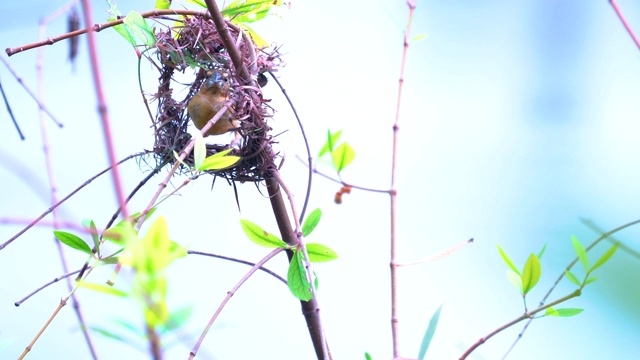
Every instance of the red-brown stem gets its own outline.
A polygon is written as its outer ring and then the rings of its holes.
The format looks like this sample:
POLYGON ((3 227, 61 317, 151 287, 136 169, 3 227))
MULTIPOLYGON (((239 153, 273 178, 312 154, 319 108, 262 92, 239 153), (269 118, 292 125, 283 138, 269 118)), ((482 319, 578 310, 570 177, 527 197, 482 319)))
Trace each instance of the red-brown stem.
MULTIPOLYGON (((120 179, 119 169, 116 165, 117 161, 111 131, 107 105, 105 97, 103 93, 102 84, 99 66, 96 41, 94 32, 90 31, 88 35, 89 52, 91 61, 91 65, 98 106, 98 111, 101 119, 109 163, 112 167, 112 176, 117 199, 122 211, 122 215, 125 219, 128 218, 128 211, 126 205, 125 197, 120 179)), ((89 24, 93 23, 91 11, 91 4, 90 0, 82 0, 85 24, 89 24)))
MULTIPOLYGON (((58 203, 58 189, 57 184, 47 130, 47 123, 45 120, 45 111, 41 106, 38 113, 40 126, 42 143, 50 189, 50 200, 53 207, 58 203)), ((68 290, 71 294, 73 309, 75 313, 90 353, 93 359, 97 359, 98 357, 90 335, 87 329, 86 323, 77 297, 73 293, 73 285, 70 278, 66 278, 66 282, 68 290)), ((48 16, 42 19, 39 26, 39 38, 44 40, 47 26, 50 22, 65 14, 71 7, 75 6, 78 0, 74 0, 61 7, 48 16)), ((40 48, 37 55, 38 99, 39 104, 44 103, 44 48, 40 48)), ((53 238, 56 247, 58 252, 63 270, 66 273, 70 272, 63 246, 61 242, 53 238)), ((52 210, 53 229, 57 230, 60 229, 60 223, 55 206, 52 210)))
POLYGON ((409 10, 407 25, 404 33, 403 52, 401 63, 397 101, 395 120, 393 126, 392 164, 391 169, 390 202, 390 262, 391 284, 391 322, 393 355, 393 359, 400 358, 399 339, 399 329, 397 311, 397 266, 396 262, 397 250, 396 226, 397 204, 396 202, 397 194, 396 186, 397 150, 400 113, 405 66, 409 44, 410 28, 415 8, 415 4, 414 0, 408 0, 407 3, 409 10))
POLYGON ((631 27, 626 20, 622 12, 618 6, 615 0, 610 0, 611 5, 613 6, 614 10, 620 19, 623 24, 623 25, 635 43, 638 48, 640 49, 640 41, 636 36, 634 32, 631 27))

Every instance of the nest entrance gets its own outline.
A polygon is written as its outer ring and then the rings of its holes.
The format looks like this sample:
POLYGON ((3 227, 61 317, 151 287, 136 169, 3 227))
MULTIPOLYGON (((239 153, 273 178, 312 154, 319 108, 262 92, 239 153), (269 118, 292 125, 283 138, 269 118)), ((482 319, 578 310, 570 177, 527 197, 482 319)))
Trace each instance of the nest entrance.
MULTIPOLYGON (((241 79, 235 70, 212 20, 204 16, 189 16, 180 20, 182 24, 157 33, 156 54, 160 65, 156 65, 160 72, 158 89, 155 97, 158 101, 157 115, 154 123, 155 135, 154 151, 158 163, 167 162, 171 164, 175 163, 173 152, 182 150, 192 138, 187 129, 191 122, 186 107, 212 71, 221 71, 228 74, 229 89, 229 101, 234 109, 234 120, 240 121, 237 131, 240 135, 239 148, 233 148, 231 154, 242 158, 231 168, 215 171, 216 175, 235 181, 262 181, 274 163, 272 147, 273 141, 266 119, 271 117, 272 112, 259 87, 249 86, 245 79, 241 79), (186 96, 180 100, 173 98, 173 87, 178 84, 174 76, 178 73, 190 75, 191 70, 194 77, 186 96)), ((279 57, 276 50, 271 54, 260 51, 246 34, 237 26, 227 22, 230 34, 236 41, 237 47, 247 68, 253 78, 264 77, 263 73, 273 70, 279 63, 279 57)), ((229 148, 230 144, 207 144, 207 156, 229 148)), ((193 154, 184 160, 189 166, 193 166, 193 154)), ((180 174, 187 172, 188 168, 181 164, 180 174)), ((220 137, 206 137, 207 141, 215 140, 220 137)))

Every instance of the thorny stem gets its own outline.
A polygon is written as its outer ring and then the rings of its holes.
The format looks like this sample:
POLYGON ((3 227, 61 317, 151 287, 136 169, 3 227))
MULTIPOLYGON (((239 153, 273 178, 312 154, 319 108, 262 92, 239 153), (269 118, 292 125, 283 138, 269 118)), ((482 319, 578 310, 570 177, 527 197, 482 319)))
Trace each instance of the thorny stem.
POLYGON ((401 63, 398 91, 395 120, 393 126, 393 137, 392 154, 390 204, 390 262, 391 284, 391 321, 393 356, 394 359, 400 357, 398 326, 397 299, 397 270, 396 257, 397 253, 396 224, 396 199, 397 195, 396 184, 396 172, 398 155, 397 150, 399 126, 400 112, 404 75, 410 36, 410 28, 414 12, 416 6, 414 0, 407 0, 407 4, 409 11, 406 28, 404 33, 403 52, 401 63))

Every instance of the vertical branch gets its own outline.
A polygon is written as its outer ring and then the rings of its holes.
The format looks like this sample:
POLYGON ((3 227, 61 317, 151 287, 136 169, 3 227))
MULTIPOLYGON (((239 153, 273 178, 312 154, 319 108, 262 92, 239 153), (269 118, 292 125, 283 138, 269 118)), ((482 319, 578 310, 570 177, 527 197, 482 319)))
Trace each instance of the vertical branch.
POLYGON ((397 308, 397 278, 396 247, 397 243, 396 234, 396 217, 397 213, 396 204, 397 192, 396 187, 397 150, 400 112, 405 66, 409 44, 410 28, 415 8, 415 0, 407 0, 407 5, 409 8, 409 12, 407 24, 404 34, 403 53, 401 63, 397 101, 395 120, 393 126, 393 139, 391 177, 390 204, 390 262, 391 284, 391 325, 392 335, 393 357, 395 359, 400 357, 399 352, 399 344, 397 308))
MULTIPOLYGON (((60 224, 58 214, 55 204, 59 203, 58 196, 58 189, 47 131, 47 123, 45 120, 45 109, 41 106, 38 113, 41 133, 41 137, 45 159, 47 174, 50 190, 50 199, 52 206, 52 211, 53 225, 54 229, 60 229, 60 224)), ((67 287, 71 294, 73 308, 92 357, 93 359, 97 359, 98 357, 84 319, 79 302, 73 291, 73 286, 70 278, 66 278, 67 287)), ((44 104, 44 48, 38 48, 36 67, 38 81, 37 98, 39 104, 44 104)), ((79 1, 73 0, 68 3, 40 21, 39 28, 39 40, 45 39, 47 25, 52 21, 65 13, 79 1)), ((54 242, 57 248, 64 273, 69 273, 69 268, 63 246, 59 241, 54 238, 54 242)))
MULTIPOLYGON (((128 218, 128 210, 127 212, 125 197, 120 179, 119 169, 116 165, 117 161, 113 142, 111 132, 107 106, 105 97, 103 93, 100 73, 95 35, 94 31, 87 31, 89 48, 89 52, 94 83, 98 105, 98 111, 101 119, 109 163, 112 167, 112 176, 115 190, 118 202, 122 210, 122 215, 125 219, 128 218)), ((84 19, 85 24, 93 24, 91 12, 91 2, 88 0, 82 0, 84 19)))
MULTIPOLYGON (((223 17, 215 1, 213 0, 205 0, 212 19, 237 72, 248 84, 255 85, 239 52, 234 41, 230 35, 223 17)), ((289 245, 298 243, 298 239, 291 226, 279 185, 276 180, 276 176, 270 176, 266 178, 266 183, 274 214, 283 240, 289 245)), ((320 320, 319 308, 315 297, 308 301, 301 301, 302 310, 307 324, 316 354, 318 359, 330 359, 330 354, 328 353, 323 331, 320 320)), ((274 163, 268 165, 274 173, 278 171, 274 163)), ((292 255, 291 251, 286 251, 290 262, 292 255)), ((274 158, 273 150, 270 150, 270 159, 274 158)))

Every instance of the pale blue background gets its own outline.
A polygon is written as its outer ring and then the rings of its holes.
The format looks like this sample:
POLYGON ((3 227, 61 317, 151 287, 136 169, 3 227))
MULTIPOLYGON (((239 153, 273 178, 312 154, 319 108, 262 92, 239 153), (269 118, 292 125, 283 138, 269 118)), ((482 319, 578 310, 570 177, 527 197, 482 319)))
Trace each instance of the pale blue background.
MULTIPOLYGON (((495 245, 499 242, 519 265, 548 242, 540 285, 530 294, 533 307, 572 259, 571 234, 588 244, 598 236, 581 224, 580 218, 589 218, 607 230, 639 218, 640 54, 607 1, 547 1, 419 2, 412 32, 428 36, 410 46, 400 127, 398 180, 399 244, 400 261, 432 255, 473 237, 474 244, 441 261, 400 269, 400 318, 402 355, 415 357, 429 317, 441 303, 444 307, 428 359, 457 359, 474 341, 522 313, 520 297, 508 282, 495 245)), ((279 73, 305 124, 314 152, 322 145, 327 128, 344 130, 343 136, 357 151, 356 161, 343 173, 346 181, 380 189, 389 186, 391 130, 394 113, 406 10, 403 1, 364 1, 330 2, 298 1, 282 15, 255 27, 266 39, 282 46, 286 66, 279 73)), ((309 240, 326 243, 340 253, 340 261, 318 265, 322 314, 335 359, 362 359, 366 350, 376 359, 390 359, 388 247, 388 197, 354 190, 340 207, 332 203, 336 184, 315 177, 310 207, 323 208, 323 221, 309 240)), ((637 258, 621 252, 598 274, 599 280, 566 306, 586 308, 582 315, 568 319, 542 319, 534 323, 508 359, 629 359, 640 355, 640 268, 637 258)), ((236 294, 206 339, 199 359, 308 359, 314 357, 298 304, 282 284, 260 273, 236 294)), ((60 43, 45 49, 45 102, 65 124, 63 131, 48 125, 60 196, 64 196, 107 165, 84 38, 75 73, 67 61, 67 44, 60 43)), ((0 253, 0 358, 16 358, 67 293, 64 284, 53 285, 16 309, 12 303, 62 272, 49 228, 33 229, 0 253)), ((35 106, 3 66, 0 78, 28 140, 20 142, 4 109, 0 113, 0 182, 0 218, 29 222, 48 207, 47 180, 35 106)), ((250 243, 241 233, 232 189, 219 180, 213 192, 205 176, 165 203, 156 214, 166 216, 172 239, 192 248, 257 261, 267 252, 250 243)), ((98 33, 100 63, 119 158, 152 146, 149 120, 140 100, 135 53, 113 30, 98 33)), ((184 342, 167 351, 167 359, 184 359, 214 309, 248 267, 190 255, 171 268, 171 306, 194 305, 194 317, 185 329, 184 342)), ((35 42, 38 20, 56 9, 62 2, 33 1, 2 4, 0 49, 35 42)), ((304 152, 290 111, 272 83, 264 90, 278 111, 272 123, 276 133, 292 129, 280 137, 280 150, 287 155, 282 174, 302 202, 306 170, 295 157, 304 152)), ((33 359, 89 358, 70 305, 62 311, 28 356, 33 359)), ((90 217, 103 227, 115 208, 110 177, 104 175, 60 208, 62 219, 75 223, 90 217)), ((141 323, 134 304, 81 290, 81 305, 89 324, 115 330, 115 318, 141 323)), ((242 215, 271 231, 277 231, 267 200, 250 183, 239 187, 242 215)), ((141 353, 121 343, 93 335, 101 359, 144 358, 144 342, 137 341, 141 353)), ((521 328, 517 326, 491 339, 474 353, 473 359, 501 359, 521 328)), ((26 82, 35 90, 35 50, 9 58, 26 82)), ((129 191, 146 175, 134 161, 123 167, 124 185, 129 191)), ((632 1, 619 1, 629 21, 640 31, 640 6, 632 1)), ((130 210, 141 210, 155 190, 156 178, 133 200, 130 210)), ((155 92, 157 75, 151 67, 142 65, 145 91, 155 92)), ((119 2, 121 12, 150 9, 154 1, 119 2)), ((619 238, 638 251, 637 227, 619 234, 619 238)), ((23 224, 0 226, 0 240, 9 239, 23 224)), ((106 19, 106 2, 94 1, 95 22, 106 19)), ((66 32, 62 18, 47 28, 48 36, 66 32)), ((100 284, 112 274, 109 268, 93 274, 92 280, 100 284)), ((79 268, 85 257, 69 251, 70 267, 79 268)), ((268 265, 284 275, 286 264, 281 257, 268 265)), ((555 294, 560 297, 574 289, 564 280, 555 294)), ((594 259, 605 250, 599 246, 590 258, 594 259)))

